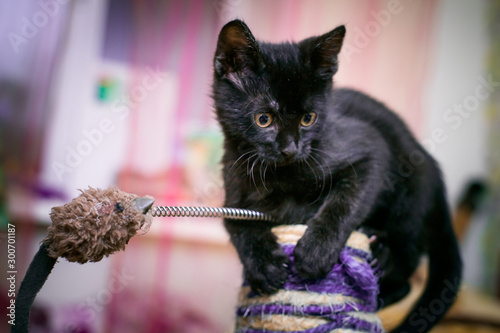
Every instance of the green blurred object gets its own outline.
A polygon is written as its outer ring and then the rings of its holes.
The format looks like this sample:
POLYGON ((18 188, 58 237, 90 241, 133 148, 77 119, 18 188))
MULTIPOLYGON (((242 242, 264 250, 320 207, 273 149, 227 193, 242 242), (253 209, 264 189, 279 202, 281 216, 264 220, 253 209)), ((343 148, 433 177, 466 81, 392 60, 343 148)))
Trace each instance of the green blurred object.
POLYGON ((103 76, 99 81, 97 89, 97 97, 100 102, 108 102, 116 100, 118 97, 119 89, 120 85, 118 80, 111 78, 103 76))

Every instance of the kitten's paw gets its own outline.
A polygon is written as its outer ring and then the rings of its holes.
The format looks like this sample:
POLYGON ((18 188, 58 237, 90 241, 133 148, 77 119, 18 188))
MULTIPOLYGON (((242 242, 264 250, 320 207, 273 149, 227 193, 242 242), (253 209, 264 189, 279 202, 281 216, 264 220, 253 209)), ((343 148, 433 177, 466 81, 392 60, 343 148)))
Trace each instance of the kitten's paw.
POLYGON ((392 254, 387 244, 387 237, 388 237, 386 232, 364 226, 362 226, 358 231, 362 232, 369 236, 370 247, 372 253, 373 259, 370 263, 373 268, 374 268, 376 273, 381 280, 385 277, 392 274, 394 270, 394 263, 392 258, 392 254))
POLYGON ((310 226, 304 235, 297 244, 294 250, 295 267, 299 275, 304 278, 313 279, 323 278, 332 270, 333 266, 337 261, 343 246, 343 244, 339 246, 330 240, 327 233, 321 230, 316 230, 311 227, 310 226))
POLYGON ((256 256, 248 259, 245 264, 245 278, 253 291, 263 294, 269 294, 275 292, 284 286, 289 273, 289 257, 284 253, 280 246, 271 251, 271 255, 267 254, 262 256, 256 256))

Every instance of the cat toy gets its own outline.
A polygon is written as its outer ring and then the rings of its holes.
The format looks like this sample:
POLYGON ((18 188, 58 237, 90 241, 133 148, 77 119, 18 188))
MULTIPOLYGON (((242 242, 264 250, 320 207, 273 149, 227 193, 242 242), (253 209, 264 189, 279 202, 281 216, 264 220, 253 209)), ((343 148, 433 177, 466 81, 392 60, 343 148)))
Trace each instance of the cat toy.
MULTIPOLYGON (((290 274, 282 290, 270 295, 259 295, 252 292, 247 284, 243 283, 236 313, 236 332, 242 333, 275 332, 329 332, 339 328, 349 329, 353 332, 383 332, 382 325, 375 312, 377 308, 378 283, 374 270, 369 263, 370 255, 368 237, 360 233, 353 233, 341 255, 339 261, 325 279, 313 281, 302 280, 293 267, 293 248, 307 226, 298 225, 293 226, 278 226, 273 229, 282 247, 291 259, 290 274)), ((160 206, 153 206, 154 200, 151 196, 142 197, 124 192, 113 186, 105 190, 89 188, 65 205, 52 208, 50 215, 52 223, 48 228, 48 234, 33 259, 21 284, 16 300, 16 321, 10 331, 14 333, 28 332, 30 309, 36 296, 43 286, 59 257, 78 263, 97 262, 103 258, 124 249, 129 240, 140 231, 145 234, 150 228, 153 217, 214 217, 246 220, 273 221, 272 216, 251 210, 233 208, 160 206)))

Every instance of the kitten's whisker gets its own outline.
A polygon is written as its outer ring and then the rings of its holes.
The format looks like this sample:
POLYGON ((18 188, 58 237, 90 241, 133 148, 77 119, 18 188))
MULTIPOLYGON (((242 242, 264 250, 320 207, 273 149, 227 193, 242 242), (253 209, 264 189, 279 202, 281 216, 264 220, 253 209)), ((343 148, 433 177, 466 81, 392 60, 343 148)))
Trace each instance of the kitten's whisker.
POLYGON ((249 174, 253 179, 254 174, 254 172, 253 174, 254 167, 256 163, 260 158, 258 156, 252 163, 249 173, 249 174))
POLYGON ((253 173, 253 169, 255 164, 258 159, 258 158, 252 162, 252 165, 249 172, 249 175, 252 181, 256 188, 257 188, 255 181, 254 175, 253 173))
POLYGON ((269 192, 269 191, 266 186, 265 183, 265 169, 264 171, 264 175, 263 177, 262 171, 262 167, 265 162, 264 158, 263 160, 262 158, 261 163, 259 167, 259 172, 261 180, 262 183, 264 188, 267 191, 265 192, 269 192))
POLYGON ((274 160, 274 168, 271 168, 271 170, 273 174, 274 179, 276 180, 276 172, 275 172, 277 168, 277 162, 278 161, 274 160))
MULTIPOLYGON (((353 165, 348 158, 349 158, 349 155, 345 155, 340 158, 343 159, 350 165, 353 170, 356 177, 358 177, 357 172, 353 165)), ((311 150, 318 152, 322 154, 324 154, 330 157, 332 157, 329 152, 316 148, 311 147, 311 150)), ((329 167, 329 164, 326 165, 329 167)), ((317 155, 318 157, 320 156, 318 155, 317 155)))
POLYGON ((356 178, 358 177, 357 172, 353 165, 346 156, 344 159, 346 160, 351 167, 354 172, 356 178))
POLYGON ((329 157, 332 157, 331 152, 329 152, 325 150, 320 149, 312 147, 310 149, 313 151, 317 152, 321 154, 323 154, 329 157))
POLYGON ((239 160, 245 156, 245 155, 255 152, 255 150, 252 150, 243 154, 234 162, 233 163, 231 167, 228 171, 230 174, 232 171, 232 170, 239 160))
POLYGON ((318 196, 313 203, 313 204, 318 201, 321 197, 323 193, 325 185, 325 174, 324 169, 322 165, 314 156, 310 155, 311 158, 316 164, 319 168, 322 174, 322 176, 321 178, 323 182, 321 188, 321 190, 318 196))
POLYGON ((255 125, 252 123, 242 132, 245 133, 255 125))
MULTIPOLYGON (((322 177, 323 183, 321 187, 321 190, 318 196, 311 204, 313 204, 320 200, 324 191, 325 187, 325 179, 326 175, 322 163, 320 163, 312 154, 310 155, 309 155, 313 161, 317 164, 320 169, 322 173, 322 177)), ((321 157, 319 156, 317 157, 321 159, 321 157)), ((330 171, 329 175, 331 173, 331 169, 330 171)), ((327 163, 328 169, 329 167, 327 163)), ((329 192, 331 189, 330 187, 329 192)))
MULTIPOLYGON (((328 190, 328 195, 331 192, 333 184, 333 181, 331 177, 329 177, 330 181, 329 189, 328 190)), ((328 175, 331 175, 332 173, 332 169, 331 171, 330 164, 328 163, 324 163, 328 169, 328 175)), ((322 159, 324 162, 324 160, 325 159, 318 155, 317 157, 322 159)), ((325 179, 323 179, 324 181, 323 185, 325 185, 325 179)), ((326 154, 329 156, 331 155, 326 154)))
POLYGON ((254 174, 253 170, 254 171, 255 164, 259 161, 260 157, 258 156, 256 160, 252 163, 252 166, 250 170, 250 175, 253 183, 259 195, 263 200, 264 198, 260 192, 256 183, 254 174))
MULTIPOLYGON (((244 108, 242 109, 245 110, 246 110, 250 104, 251 104, 257 99, 261 96, 259 95, 256 96, 246 104, 244 108)), ((252 111, 248 112, 244 115, 246 116, 250 114, 251 112, 252 111)))
MULTIPOLYGON (((314 176, 315 180, 315 186, 317 189, 318 185, 318 177, 315 171, 314 170, 314 169, 309 163, 306 159, 302 159, 312 172, 314 176)), ((302 160, 301 161, 302 163, 302 160)))
POLYGON ((249 169, 250 165, 250 161, 253 157, 258 156, 258 153, 255 153, 251 155, 247 160, 247 175, 250 175, 250 171, 249 169))

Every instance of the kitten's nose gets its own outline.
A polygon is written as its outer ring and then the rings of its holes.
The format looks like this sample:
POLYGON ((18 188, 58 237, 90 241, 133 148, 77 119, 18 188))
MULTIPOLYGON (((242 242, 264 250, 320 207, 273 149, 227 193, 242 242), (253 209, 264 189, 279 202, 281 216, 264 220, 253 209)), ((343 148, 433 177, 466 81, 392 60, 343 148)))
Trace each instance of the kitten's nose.
POLYGON ((287 159, 290 159, 294 157, 297 153, 297 147, 295 143, 293 142, 292 141, 289 145, 281 150, 282 155, 287 159))

